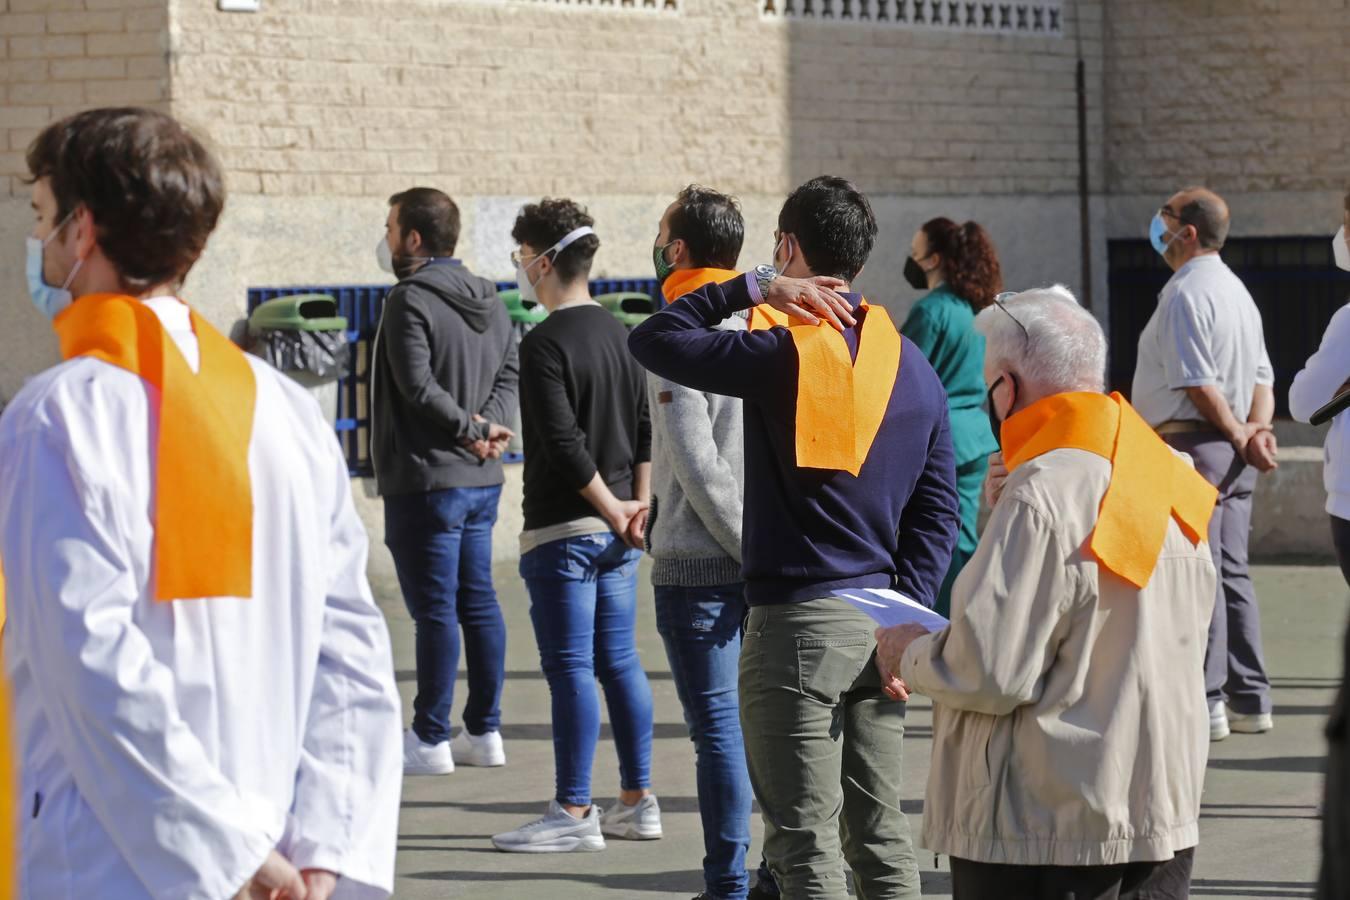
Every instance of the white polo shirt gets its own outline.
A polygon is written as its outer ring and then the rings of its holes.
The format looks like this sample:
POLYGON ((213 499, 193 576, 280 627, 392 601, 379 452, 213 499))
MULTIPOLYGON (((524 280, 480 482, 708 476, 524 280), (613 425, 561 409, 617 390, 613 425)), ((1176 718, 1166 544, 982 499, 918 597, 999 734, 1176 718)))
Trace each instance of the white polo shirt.
POLYGON ((1250 413, 1255 385, 1274 385, 1273 371, 1265 345, 1261 315, 1244 284, 1216 253, 1195 257, 1177 270, 1160 293, 1158 305, 1140 337, 1131 401, 1147 422, 1155 427, 1169 420, 1201 420, 1205 419, 1186 394, 1184 388, 1215 384, 1239 421, 1245 421, 1250 413))

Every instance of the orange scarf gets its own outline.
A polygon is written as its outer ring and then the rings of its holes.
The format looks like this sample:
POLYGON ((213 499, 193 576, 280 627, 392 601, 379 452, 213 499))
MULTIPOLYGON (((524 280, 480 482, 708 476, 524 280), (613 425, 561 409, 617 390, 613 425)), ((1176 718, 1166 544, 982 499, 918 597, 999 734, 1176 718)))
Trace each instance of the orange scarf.
POLYGON ((1140 589, 1148 585, 1164 542, 1169 518, 1174 518, 1193 545, 1205 539, 1218 491, 1166 445, 1120 394, 1064 393, 1043 399, 1007 419, 1002 426, 1002 443, 1008 471, 1051 450, 1066 448, 1082 449, 1112 462, 1111 480, 1100 506, 1097 523, 1089 547, 1102 566, 1140 589))
POLYGON ((672 303, 681 298, 690 294, 711 283, 721 284, 735 279, 740 274, 734 271, 712 268, 696 268, 673 271, 661 286, 662 293, 667 303, 672 303))
POLYGON ((200 348, 200 372, 194 373, 153 310, 132 297, 107 294, 82 297, 54 319, 63 358, 89 356, 138 375, 158 393, 159 406, 154 495, 154 598, 163 601, 191 598, 252 596, 253 504, 248 460, 256 399, 254 374, 242 351, 193 311, 190 317, 200 348))
POLYGON ((902 344, 901 337, 884 307, 870 305, 864 300, 859 308, 866 311, 858 339, 858 354, 853 360, 843 336, 824 321, 812 326, 760 304, 752 309, 749 329, 787 327, 799 357, 795 435, 797 467, 837 470, 858 476, 878 433, 898 377, 902 344))

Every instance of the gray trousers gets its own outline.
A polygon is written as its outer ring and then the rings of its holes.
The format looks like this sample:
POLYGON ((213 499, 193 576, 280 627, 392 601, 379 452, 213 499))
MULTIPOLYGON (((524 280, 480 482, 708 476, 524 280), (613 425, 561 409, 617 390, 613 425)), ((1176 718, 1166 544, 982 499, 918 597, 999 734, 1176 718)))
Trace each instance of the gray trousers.
POLYGON ((1213 432, 1164 435, 1165 442, 1191 456, 1199 473, 1218 489, 1219 499, 1209 527, 1208 537, 1218 578, 1217 598, 1209 632, 1205 667, 1206 693, 1211 704, 1224 698, 1235 713, 1247 715, 1269 713, 1272 709, 1269 683, 1262 652, 1259 609, 1249 572, 1248 547, 1251 527, 1252 493, 1259 473, 1243 461, 1229 442, 1213 432))
POLYGON ((753 607, 749 612, 740 661, 741 718, 751 779, 765 825, 764 855, 785 900, 848 900, 842 861, 850 863, 857 900, 919 900, 920 880, 907 818, 901 808, 901 758, 906 706, 883 695, 874 660, 876 622, 843 601, 824 598, 803 603, 753 607))

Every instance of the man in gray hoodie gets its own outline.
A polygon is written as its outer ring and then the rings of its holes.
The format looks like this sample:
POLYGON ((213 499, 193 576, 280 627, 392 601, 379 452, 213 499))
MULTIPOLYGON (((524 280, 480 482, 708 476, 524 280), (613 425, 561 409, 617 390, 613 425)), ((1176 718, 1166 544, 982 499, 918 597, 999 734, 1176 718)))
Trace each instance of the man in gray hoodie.
MULTIPOLYGON (((742 625, 746 612, 741 571, 743 468, 742 404, 739 399, 696 391, 648 374, 653 443, 652 504, 645 521, 647 550, 655 560, 652 572, 658 625, 697 755, 697 790, 705 843, 704 876, 708 900, 745 900, 748 886, 745 858, 750 839, 751 789, 739 719, 737 680, 742 625)), ((663 214, 652 255, 665 300, 670 303, 710 282, 731 280, 744 238, 743 218, 733 198, 693 185, 685 189, 663 214)), ((724 321, 723 328, 742 330, 747 326, 740 316, 724 321)), ((644 527, 641 513, 633 528, 644 527)))
POLYGON ((404 763, 407 774, 449 774, 456 765, 502 766, 506 761, 498 724, 505 665, 505 627, 491 578, 491 538, 504 478, 500 457, 512 434, 502 423, 512 421, 517 403, 517 346, 508 315, 491 282, 474 275, 453 256, 460 229, 459 210, 446 194, 431 188, 414 188, 391 197, 385 237, 376 247, 380 265, 401 279, 387 297, 373 353, 371 387, 371 455, 379 490, 385 501, 386 543, 392 553, 406 605, 416 625, 417 690, 412 727, 405 736, 404 763), (451 744, 449 719, 459 658, 461 626, 465 634, 469 694, 464 714, 465 727, 451 744))

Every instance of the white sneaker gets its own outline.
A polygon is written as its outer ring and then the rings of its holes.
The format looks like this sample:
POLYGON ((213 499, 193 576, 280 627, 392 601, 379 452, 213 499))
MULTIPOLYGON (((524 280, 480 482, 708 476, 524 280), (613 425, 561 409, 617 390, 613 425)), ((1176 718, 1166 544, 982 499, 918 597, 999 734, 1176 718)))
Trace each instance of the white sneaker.
POLYGON ((500 731, 491 731, 479 736, 472 735, 464 728, 449 742, 453 757, 461 766, 488 767, 500 767, 507 763, 500 731))
POLYGON ((603 833, 614 838, 628 840, 651 840, 660 839, 663 835, 659 805, 656 796, 649 794, 641 799, 637 804, 630 806, 618 801, 600 816, 600 826, 603 833))
POLYGON ((506 852, 537 853, 553 853, 577 851, 595 852, 605 850, 605 841, 602 835, 598 808, 593 803, 585 817, 579 819, 571 815, 558 804, 555 799, 549 802, 545 816, 518 829, 494 836, 491 841, 497 849, 506 852))
POLYGON ((1229 720, 1222 701, 1215 701, 1210 703, 1209 708, 1210 738, 1211 742, 1225 740, 1230 734, 1229 720))
POLYGON ((1258 734, 1268 732, 1273 729, 1273 717, 1271 713, 1253 714, 1249 715, 1236 713, 1229 711, 1227 717, 1232 731, 1245 734, 1258 734))
POLYGON ((453 773, 455 768, 450 742, 443 741, 434 745, 423 743, 411 728, 405 732, 404 747, 404 774, 409 775, 443 775, 453 773))

